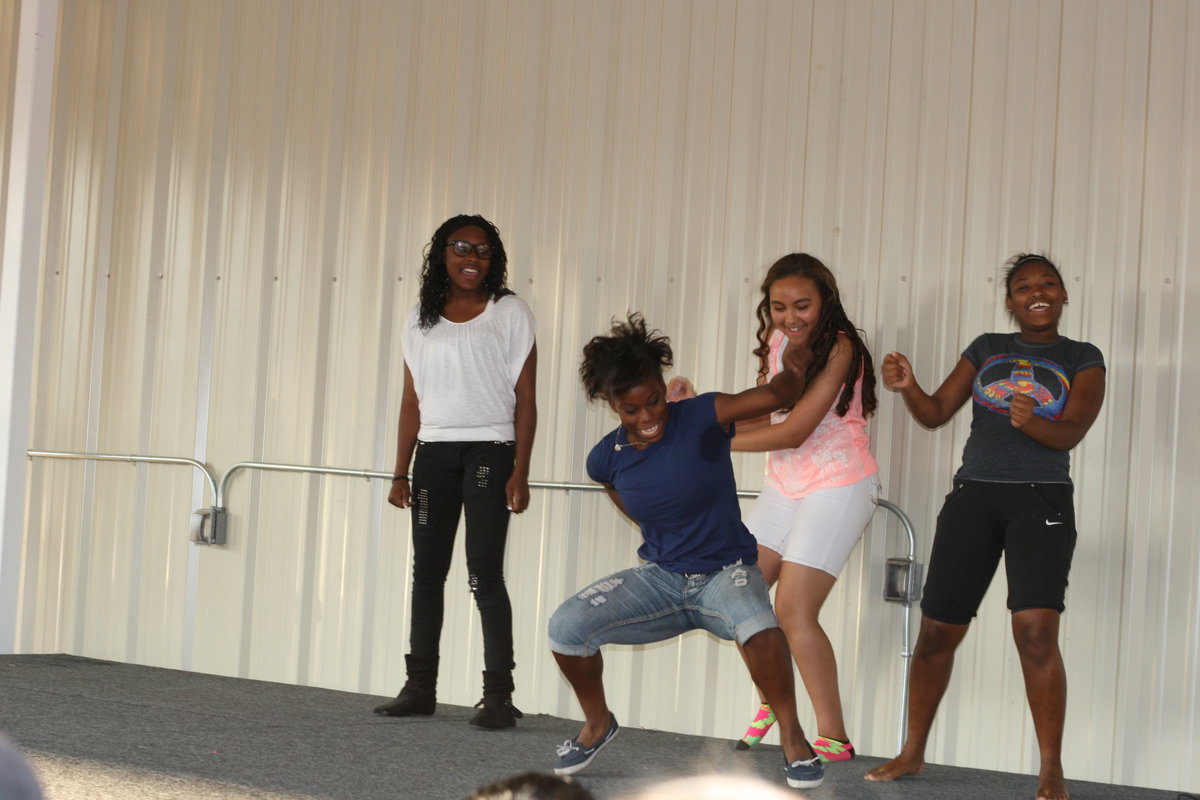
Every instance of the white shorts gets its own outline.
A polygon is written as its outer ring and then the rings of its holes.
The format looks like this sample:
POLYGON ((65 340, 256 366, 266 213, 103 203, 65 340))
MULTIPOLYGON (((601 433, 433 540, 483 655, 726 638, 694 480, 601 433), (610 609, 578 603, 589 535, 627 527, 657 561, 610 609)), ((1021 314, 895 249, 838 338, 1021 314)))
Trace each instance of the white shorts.
POLYGON ((847 486, 818 490, 797 499, 788 497, 776 487, 766 486, 758 497, 744 522, 759 544, 780 553, 783 560, 819 569, 837 577, 874 513, 880 493, 880 486, 877 475, 872 475, 847 486))

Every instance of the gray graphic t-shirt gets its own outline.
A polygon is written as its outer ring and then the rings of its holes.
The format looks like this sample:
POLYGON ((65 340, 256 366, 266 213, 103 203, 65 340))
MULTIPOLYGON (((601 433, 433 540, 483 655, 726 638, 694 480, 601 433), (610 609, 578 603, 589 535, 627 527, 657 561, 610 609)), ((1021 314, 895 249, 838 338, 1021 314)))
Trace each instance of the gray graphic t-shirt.
POLYGON ((1075 376, 1085 369, 1104 366, 1103 355, 1094 345, 1061 337, 1053 343, 1032 343, 1023 341, 1017 333, 987 333, 978 337, 962 354, 977 368, 972 394, 973 415, 970 435, 964 448, 962 464, 955 479, 997 482, 1069 483, 1069 452, 1046 447, 1012 426, 1008 416, 1012 395, 1019 393, 1030 394, 1036 401, 1035 414, 1057 420, 1065 408, 1075 376))

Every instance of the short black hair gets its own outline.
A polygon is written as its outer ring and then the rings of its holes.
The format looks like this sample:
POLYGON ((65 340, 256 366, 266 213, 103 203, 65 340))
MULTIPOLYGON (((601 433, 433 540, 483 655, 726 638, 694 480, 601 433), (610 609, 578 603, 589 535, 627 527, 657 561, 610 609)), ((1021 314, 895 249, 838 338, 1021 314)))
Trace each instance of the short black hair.
POLYGON ((1060 283, 1065 286, 1062 275, 1058 267, 1046 256, 1042 254, 1024 253, 1018 253, 1007 261, 1003 277, 1005 285, 1006 297, 1011 297, 1011 283, 1017 271, 1022 267, 1030 263, 1041 262, 1048 266, 1058 278, 1060 283))
POLYGON ((648 329, 640 312, 630 312, 624 322, 613 319, 609 335, 593 337, 583 349, 583 359, 579 372, 588 401, 598 399, 610 400, 651 378, 662 380, 663 370, 673 364, 673 356, 668 337, 656 330, 648 329))

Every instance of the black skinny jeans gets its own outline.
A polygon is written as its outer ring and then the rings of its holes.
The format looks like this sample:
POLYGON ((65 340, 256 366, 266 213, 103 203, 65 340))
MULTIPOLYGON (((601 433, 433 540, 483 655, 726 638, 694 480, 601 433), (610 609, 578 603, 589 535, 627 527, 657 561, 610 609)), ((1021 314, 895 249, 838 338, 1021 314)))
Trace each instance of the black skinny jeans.
POLYGON ((415 657, 428 659, 437 658, 444 614, 444 586, 449 571, 460 515, 465 509, 465 547, 470 585, 480 615, 484 646, 484 664, 487 671, 510 672, 513 668, 512 610, 503 575, 504 557, 510 513, 506 506, 506 485, 514 469, 515 442, 418 442, 413 469, 412 499, 413 571, 410 652, 415 657))

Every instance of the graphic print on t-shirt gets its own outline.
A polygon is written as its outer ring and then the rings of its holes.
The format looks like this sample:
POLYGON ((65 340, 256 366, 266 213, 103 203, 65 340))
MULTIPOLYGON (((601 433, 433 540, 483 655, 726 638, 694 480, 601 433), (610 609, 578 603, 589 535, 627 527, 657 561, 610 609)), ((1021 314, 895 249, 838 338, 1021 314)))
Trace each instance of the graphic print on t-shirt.
POLYGON ((1017 354, 1000 354, 987 359, 977 373, 973 387, 973 395, 976 402, 995 413, 1008 415, 1013 394, 1028 394, 1036 400, 1035 414, 1044 418, 1059 419, 1069 395, 1070 383, 1062 367, 1049 360, 1017 354))

